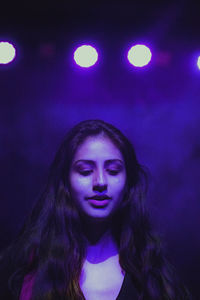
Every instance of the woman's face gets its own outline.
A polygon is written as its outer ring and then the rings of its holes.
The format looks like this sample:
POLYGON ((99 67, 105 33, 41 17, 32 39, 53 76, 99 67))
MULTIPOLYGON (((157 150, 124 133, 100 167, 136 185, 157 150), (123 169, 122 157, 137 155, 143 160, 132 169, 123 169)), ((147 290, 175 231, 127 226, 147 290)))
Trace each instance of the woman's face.
POLYGON ((70 191, 72 198, 81 212, 86 216, 99 219, 102 218, 107 218, 113 214, 113 213, 118 207, 123 198, 125 190, 126 178, 125 162, 121 153, 119 150, 108 137, 100 135, 98 136, 88 137, 78 148, 73 159, 69 175, 70 191))

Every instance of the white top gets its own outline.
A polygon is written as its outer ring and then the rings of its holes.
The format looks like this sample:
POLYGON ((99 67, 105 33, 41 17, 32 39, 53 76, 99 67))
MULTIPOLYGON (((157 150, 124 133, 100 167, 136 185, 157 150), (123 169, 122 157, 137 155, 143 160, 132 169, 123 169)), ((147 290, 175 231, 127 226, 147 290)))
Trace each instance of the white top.
POLYGON ((79 283, 82 291, 86 299, 87 300, 116 300, 117 296, 118 296, 122 286, 125 274, 121 267, 119 263, 119 255, 117 254, 110 257, 102 262, 98 263, 91 263, 86 259, 84 263, 79 283))

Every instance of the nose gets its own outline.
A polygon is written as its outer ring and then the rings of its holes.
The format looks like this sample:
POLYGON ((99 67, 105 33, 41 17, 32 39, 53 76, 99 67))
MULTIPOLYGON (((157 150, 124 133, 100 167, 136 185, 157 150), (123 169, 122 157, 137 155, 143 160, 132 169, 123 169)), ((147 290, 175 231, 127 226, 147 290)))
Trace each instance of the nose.
POLYGON ((106 190, 107 190, 107 182, 106 177, 103 171, 104 170, 97 170, 94 175, 93 182, 93 191, 97 191, 102 192, 106 190))

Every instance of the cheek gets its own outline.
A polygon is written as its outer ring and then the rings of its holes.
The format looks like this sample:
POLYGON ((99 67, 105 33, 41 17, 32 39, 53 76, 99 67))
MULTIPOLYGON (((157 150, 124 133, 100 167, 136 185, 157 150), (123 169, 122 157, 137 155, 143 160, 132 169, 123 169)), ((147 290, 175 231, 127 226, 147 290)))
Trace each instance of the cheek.
POLYGON ((126 177, 125 176, 121 176, 119 177, 114 177, 110 179, 110 185, 113 190, 119 193, 123 192, 125 188, 126 181, 126 177))
POLYGON ((78 194, 84 191, 85 191, 86 187, 87 189, 90 184, 90 181, 88 177, 82 177, 74 175, 73 177, 73 174, 70 178, 70 182, 71 190, 74 194, 78 194))

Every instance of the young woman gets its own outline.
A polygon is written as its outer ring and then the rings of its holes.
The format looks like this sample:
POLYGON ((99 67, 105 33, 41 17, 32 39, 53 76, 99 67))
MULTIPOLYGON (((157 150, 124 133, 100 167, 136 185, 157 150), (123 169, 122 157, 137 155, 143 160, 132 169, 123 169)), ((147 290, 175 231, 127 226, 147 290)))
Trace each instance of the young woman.
POLYGON ((6 250, 1 259, 1 286, 2 290, 1 299, 39 300, 51 300, 55 299, 70 300, 139 300, 175 300, 190 299, 187 291, 179 282, 172 268, 168 263, 162 253, 159 241, 153 234, 145 208, 144 201, 147 184, 147 175, 143 167, 138 163, 134 149, 131 143, 117 128, 101 120, 88 120, 80 123, 69 131, 59 149, 51 166, 47 182, 42 194, 33 209, 16 241, 6 250))

